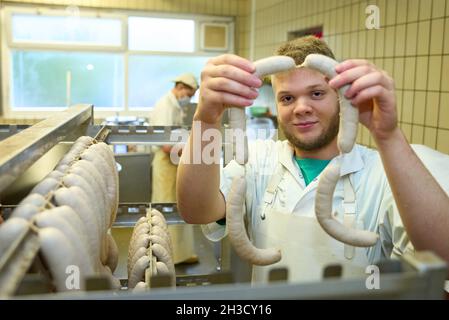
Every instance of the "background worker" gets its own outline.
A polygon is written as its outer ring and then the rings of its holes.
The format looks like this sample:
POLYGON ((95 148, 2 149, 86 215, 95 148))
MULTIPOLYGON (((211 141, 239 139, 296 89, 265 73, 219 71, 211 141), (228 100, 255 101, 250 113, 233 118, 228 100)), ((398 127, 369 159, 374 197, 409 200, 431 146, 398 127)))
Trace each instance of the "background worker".
MULTIPOLYGON (((175 84, 173 88, 157 101, 150 120, 150 125, 155 126, 177 126, 183 124, 184 108, 190 104, 190 100, 195 94, 198 88, 198 82, 192 74, 185 73, 180 75, 173 80, 175 84)), ((152 165, 152 188, 151 203, 176 203, 176 186, 177 164, 172 163, 170 157, 170 153, 172 149, 172 145, 165 145, 155 150, 152 165)), ((189 225, 170 225, 169 229, 173 244, 174 250, 173 254, 175 263, 186 262, 197 262, 197 256, 194 252, 193 226, 189 225)))

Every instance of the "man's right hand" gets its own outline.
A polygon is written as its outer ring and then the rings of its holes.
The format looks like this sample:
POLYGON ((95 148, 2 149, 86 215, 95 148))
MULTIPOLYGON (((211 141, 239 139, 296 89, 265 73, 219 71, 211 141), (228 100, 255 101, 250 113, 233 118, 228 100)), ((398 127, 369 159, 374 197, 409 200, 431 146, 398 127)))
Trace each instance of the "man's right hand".
POLYGON ((210 59, 201 73, 201 83, 199 103, 193 120, 199 120, 211 124, 218 124, 225 109, 230 106, 235 107, 246 107, 252 105, 254 100, 258 97, 258 92, 255 88, 261 87, 262 82, 258 77, 254 75, 255 67, 251 61, 235 55, 227 54, 210 59))

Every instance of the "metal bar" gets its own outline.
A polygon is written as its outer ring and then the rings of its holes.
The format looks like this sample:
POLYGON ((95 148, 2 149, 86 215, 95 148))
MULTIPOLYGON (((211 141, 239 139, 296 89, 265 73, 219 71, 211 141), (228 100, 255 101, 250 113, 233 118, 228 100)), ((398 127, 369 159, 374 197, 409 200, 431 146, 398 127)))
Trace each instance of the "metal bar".
POLYGON ((101 140, 101 142, 105 141, 107 137, 110 133, 110 129, 107 128, 106 125, 103 125, 95 136, 94 139, 100 142, 101 140))
POLYGON ((176 278, 176 287, 183 286, 202 286, 207 285, 226 284, 233 283, 233 278, 231 272, 221 272, 217 273, 208 274, 186 275, 178 275, 176 278))
MULTIPOLYGON (((93 125, 88 127, 88 135, 95 136, 101 131, 106 130, 108 131, 107 137, 105 137, 103 141, 111 145, 130 145, 134 144, 155 146, 170 145, 175 145, 179 143, 186 143, 192 127, 184 126, 148 126, 142 125, 138 126, 116 125, 107 125, 103 126, 97 125, 93 125)), ((233 158, 233 143, 226 140, 226 135, 222 133, 223 166, 227 165, 233 158)))
POLYGON ((19 132, 31 127, 31 125, 27 124, 0 124, 0 141, 5 139, 9 137, 18 133, 19 132))
POLYGON ((445 282, 448 272, 448 267, 447 263, 432 252, 428 251, 423 251, 419 252, 416 252, 413 254, 407 252, 402 255, 402 260, 406 262, 408 266, 414 269, 421 274, 430 274, 429 278, 427 282, 427 299, 441 299, 444 290, 445 289, 441 290, 441 284, 445 282))
POLYGON ((111 144, 140 144, 163 145, 177 144, 183 140, 187 140, 189 133, 189 127, 173 126, 148 126, 140 125, 136 126, 122 125, 107 125, 103 126, 99 125, 94 125, 89 127, 88 132, 89 135, 93 136, 101 130, 107 129, 110 131, 105 140, 106 143, 111 144))
POLYGON ((117 217, 114 223, 114 227, 133 227, 136 223, 139 218, 145 215, 148 208, 156 209, 161 212, 164 216, 168 225, 175 224, 185 224, 185 221, 179 216, 177 208, 176 203, 120 203, 118 207, 117 217))
POLYGON ((30 225, 18 238, 14 240, 0 258, 0 298, 4 298, 13 295, 20 284, 27 271, 33 262, 40 247, 37 231, 30 225))
POLYGON ((199 275, 183 277, 177 277, 177 289, 167 288, 156 288, 146 292, 132 294, 128 291, 110 292, 70 292, 48 295, 29 296, 30 299, 112 299, 191 300, 205 299, 210 300, 250 300, 273 299, 430 299, 443 299, 444 282, 439 275, 436 279, 434 271, 447 272, 447 267, 443 261, 437 257, 430 262, 434 267, 428 268, 428 259, 418 255, 414 258, 402 257, 401 262, 404 266, 405 271, 381 274, 379 289, 367 289, 366 284, 366 277, 356 277, 349 279, 340 279, 334 278, 317 281, 299 283, 285 282, 276 282, 268 284, 262 284, 255 286, 249 283, 245 284, 228 283, 229 275, 225 277, 218 275, 199 275), (182 286, 193 282, 200 285, 194 286, 182 286), (415 265, 421 265, 417 271, 415 265))
POLYGON ((66 136, 88 120, 92 118, 93 105, 78 105, 69 108, 66 110, 40 122, 0 142, 0 194, 24 172, 29 167, 49 150, 66 136))
MULTIPOLYGON (((134 300, 138 299, 153 300, 215 300, 219 301, 228 300, 257 300, 268 299, 272 300, 293 299, 409 299, 427 299, 431 297, 437 299, 443 299, 443 289, 444 283, 440 283, 438 288, 432 288, 435 292, 428 292, 428 283, 433 275, 427 272, 420 274, 415 271, 404 272, 382 275, 380 279, 380 290, 368 290, 366 286, 366 278, 340 279, 332 279, 314 282, 293 283, 289 282, 276 282, 268 284, 260 284, 256 286, 249 283, 245 284, 225 283, 218 285, 177 286, 176 290, 169 288, 158 288, 140 293, 130 293, 125 291, 115 292, 81 293, 70 292, 53 295, 45 295, 29 297, 31 299, 118 299, 122 300, 129 299, 134 300)), ((187 278, 188 282, 192 280, 187 278)))

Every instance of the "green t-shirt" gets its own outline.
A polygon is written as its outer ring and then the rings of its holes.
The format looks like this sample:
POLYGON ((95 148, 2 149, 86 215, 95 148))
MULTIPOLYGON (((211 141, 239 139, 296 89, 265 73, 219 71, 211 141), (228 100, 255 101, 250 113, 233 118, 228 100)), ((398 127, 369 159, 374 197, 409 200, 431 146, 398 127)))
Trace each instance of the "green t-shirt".
MULTIPOLYGON (((305 182, 306 186, 318 176, 324 169, 328 165, 331 160, 312 159, 310 158, 300 159, 302 158, 294 157, 304 177, 305 182)), ((221 219, 216 222, 221 225, 226 225, 226 218, 221 219)))
POLYGON ((303 175, 306 185, 306 186, 318 176, 324 169, 327 166, 331 160, 326 160, 306 158, 303 159, 298 157, 294 157, 303 175))

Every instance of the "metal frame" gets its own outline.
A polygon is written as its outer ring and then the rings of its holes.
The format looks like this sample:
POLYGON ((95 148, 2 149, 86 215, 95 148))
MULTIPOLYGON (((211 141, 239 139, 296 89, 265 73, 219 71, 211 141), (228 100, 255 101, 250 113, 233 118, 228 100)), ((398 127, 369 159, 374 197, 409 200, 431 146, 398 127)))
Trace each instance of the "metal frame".
POLYGON ((77 105, 66 110, 36 124, 0 142, 0 150, 2 151, 0 155, 0 194, 13 182, 29 167, 55 145, 62 140, 68 135, 88 124, 89 120, 93 119, 93 105, 77 105))
MULTIPOLYGON (((111 144, 133 143, 148 144, 169 144, 172 132, 182 127, 141 127, 105 125, 93 125, 93 105, 77 105, 32 126, 24 125, 0 125, 0 149, 5 152, 0 157, 0 181, 1 185, 0 194, 37 160, 43 156, 59 142, 70 142, 82 135, 89 135, 100 141, 105 141, 111 144)), ((38 253, 40 247, 35 227, 31 223, 29 228, 4 251, 0 257, 0 297, 10 297, 19 292, 33 293, 46 293, 52 286, 49 276, 41 262, 38 253), (30 268, 41 271, 41 276, 26 273, 30 268)), ((177 214, 176 204, 170 203, 155 204, 145 203, 121 203, 118 211, 123 213, 114 226, 130 226, 150 207, 157 208, 166 215, 168 224, 180 224, 185 223, 177 214)), ((86 288, 93 290, 104 290, 108 288, 100 275, 86 281, 86 288)), ((16 205, 0 205, 0 212, 4 218, 8 218, 16 205)), ((193 281, 203 281, 204 277, 195 277, 185 276, 178 279, 180 286, 193 281)), ((159 278, 152 281, 152 287, 162 287, 170 283, 165 279, 159 278)), ((227 278, 220 274, 211 277, 220 282, 227 278)))
POLYGON ((381 273, 379 289, 367 289, 365 278, 345 279, 332 278, 317 282, 303 283, 274 282, 256 286, 249 284, 226 284, 200 285, 193 287, 177 287, 176 291, 171 288, 152 288, 148 291, 142 293, 120 292, 71 292, 54 295, 46 295, 28 296, 27 299, 83 299, 134 300, 138 299, 149 300, 253 300, 320 299, 444 299, 443 283, 448 271, 446 264, 440 259, 430 252, 423 252, 413 255, 405 254, 399 263, 400 269, 381 273))

